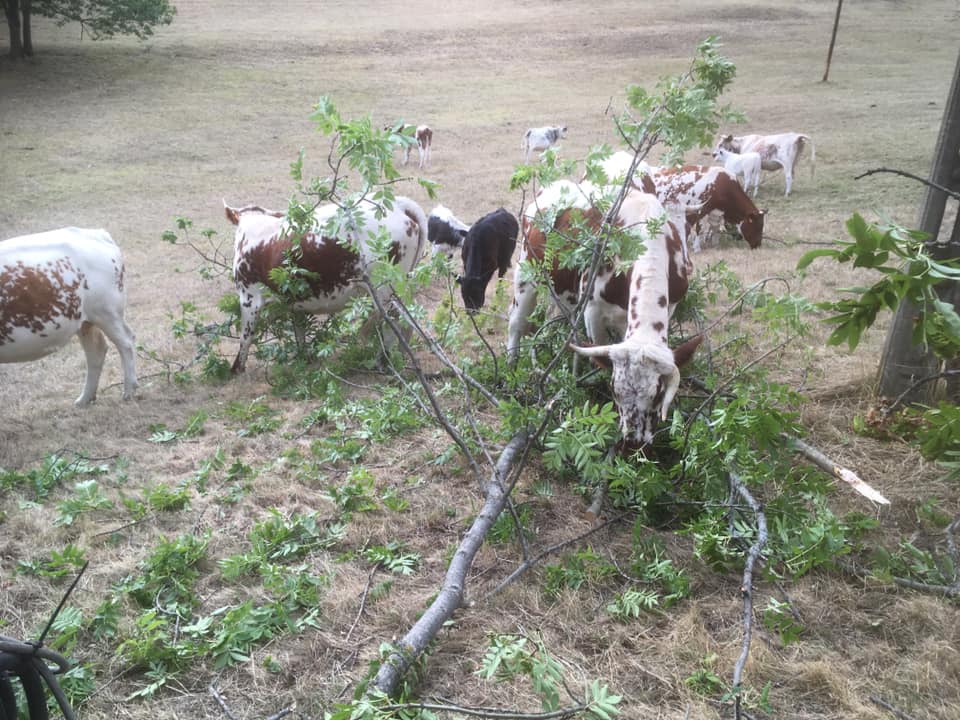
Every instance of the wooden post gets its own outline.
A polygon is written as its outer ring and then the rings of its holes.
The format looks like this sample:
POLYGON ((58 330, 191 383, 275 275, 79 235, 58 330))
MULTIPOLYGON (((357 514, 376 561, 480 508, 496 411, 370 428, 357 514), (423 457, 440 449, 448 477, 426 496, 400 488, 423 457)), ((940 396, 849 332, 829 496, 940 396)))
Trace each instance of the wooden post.
POLYGON ((838 0, 834 23, 828 51, 828 54, 825 71, 821 82, 827 82, 831 64, 836 39, 843 0, 838 0))
MULTIPOLYGON (((939 371, 939 360, 923 347, 912 344, 914 319, 922 310, 912 303, 904 301, 899 307, 888 332, 880 364, 878 393, 882 396, 897 397, 920 379, 934 375, 939 371)), ((960 58, 959 56, 947 100, 930 174, 930 181, 953 190, 960 188, 960 58)), ((946 193, 928 186, 920 216, 919 229, 930 234, 930 252, 937 259, 946 259, 960 256, 960 221, 954 228, 950 238, 938 241, 947 199, 946 193)), ((937 391, 936 383, 926 383, 904 398, 910 402, 929 402, 937 391)), ((953 301, 957 287, 944 287, 940 297, 947 301, 953 301)))

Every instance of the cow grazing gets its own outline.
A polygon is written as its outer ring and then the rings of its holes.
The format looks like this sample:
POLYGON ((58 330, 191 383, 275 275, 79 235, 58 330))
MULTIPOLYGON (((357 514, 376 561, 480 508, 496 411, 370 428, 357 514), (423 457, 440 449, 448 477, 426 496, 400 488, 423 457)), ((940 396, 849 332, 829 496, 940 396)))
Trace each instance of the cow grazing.
POLYGON ((740 154, 718 147, 713 152, 713 156, 726 170, 737 178, 744 190, 748 192, 751 185, 753 186, 753 197, 755 198, 757 194, 761 171, 761 158, 759 153, 751 151, 740 154))
POLYGON ((257 206, 234 208, 224 204, 227 219, 236 226, 233 270, 241 307, 241 329, 240 346, 232 368, 233 373, 243 372, 254 333, 258 313, 267 299, 265 288, 277 290, 270 277, 270 271, 283 265, 286 257, 298 267, 311 272, 306 276, 311 296, 295 303, 295 309, 314 314, 331 314, 343 309, 351 298, 365 290, 360 278, 376 259, 369 245, 369 237, 384 229, 391 239, 390 260, 409 272, 416 264, 427 241, 427 219, 422 209, 413 200, 398 196, 382 217, 377 217, 378 208, 372 201, 364 201, 356 210, 351 227, 345 223, 331 230, 328 225, 334 221, 338 208, 332 204, 322 206, 315 211, 314 229, 299 239, 299 252, 290 254, 294 240, 286 235, 286 224, 282 214, 265 210, 257 206), (359 247, 359 253, 349 246, 359 247))
POLYGON ((685 208, 687 234, 695 251, 700 249, 702 226, 714 222, 710 214, 720 215, 724 223, 735 227, 740 235, 752 249, 759 247, 762 240, 764 213, 757 208, 732 174, 722 168, 693 165, 655 169, 650 176, 656 189, 656 195, 664 205, 685 208))
MULTIPOLYGON (((612 368, 612 387, 619 414, 622 437, 620 452, 629 453, 650 446, 658 422, 666 419, 680 382, 679 368, 689 361, 702 339, 698 335, 672 351, 668 344, 668 327, 673 308, 686 292, 688 268, 684 265, 678 239, 667 222, 661 231, 652 236, 644 230, 644 249, 615 288, 611 286, 616 274, 598 276, 595 290, 588 307, 606 294, 627 293, 626 330, 621 341, 613 344, 589 347, 571 346, 573 350, 612 368)), ((645 228, 646 221, 663 215, 663 208, 649 201, 651 196, 633 190, 624 201, 617 220, 624 228, 645 228)), ((619 306, 619 299, 611 303, 609 298, 605 303, 619 306)))
POLYGON ((553 146, 560 140, 566 138, 567 126, 546 126, 544 127, 530 128, 525 133, 522 141, 521 148, 523 152, 524 163, 528 163, 532 152, 542 152, 553 146))
POLYGON ((125 268, 120 250, 106 231, 97 229, 64 228, 56 230, 12 238, 0 243, 0 362, 23 362, 41 358, 66 345, 74 334, 78 336, 86 357, 87 369, 85 385, 75 404, 79 406, 86 405, 95 399, 107 349, 104 334, 116 346, 121 358, 123 374, 123 399, 131 399, 137 386, 134 349, 134 334, 124 320, 126 300, 125 268))
POLYGON ((428 238, 433 254, 442 253, 448 257, 452 258, 456 250, 461 248, 470 226, 466 225, 453 215, 449 209, 442 205, 438 205, 432 210, 428 219, 428 238))
POLYGON ((785 178, 785 197, 790 194, 796 165, 805 145, 809 142, 811 150, 811 177, 813 177, 815 166, 815 147, 810 137, 804 134, 789 132, 772 135, 759 135, 755 134, 740 136, 726 135, 719 139, 718 148, 731 151, 735 153, 757 152, 760 156, 762 169, 767 170, 783 169, 785 178))
POLYGON ((515 217, 505 209, 499 208, 476 221, 470 228, 463 243, 462 256, 464 271, 460 281, 462 298, 469 313, 478 310, 484 306, 486 288, 495 271, 502 278, 510 266, 519 230, 519 225, 515 217))

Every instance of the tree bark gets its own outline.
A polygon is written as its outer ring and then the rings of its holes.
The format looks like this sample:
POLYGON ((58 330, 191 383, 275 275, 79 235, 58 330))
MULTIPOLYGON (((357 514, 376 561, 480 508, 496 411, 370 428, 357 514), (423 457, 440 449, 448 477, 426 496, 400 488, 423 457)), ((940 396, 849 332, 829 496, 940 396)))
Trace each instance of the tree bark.
POLYGON ((20 15, 19 0, 6 0, 3 3, 9 31, 10 39, 10 45, 9 56, 12 58, 20 58, 23 54, 23 50, 20 15))
POLYGON ((31 10, 32 0, 20 0, 21 12, 22 19, 21 23, 22 35, 22 52, 23 56, 33 56, 31 21, 31 10))
POLYGON ((407 671, 418 659, 446 622, 462 604, 465 592, 466 575, 490 528, 505 506, 509 497, 509 487, 506 481, 518 457, 522 457, 530 438, 530 433, 521 430, 512 438, 499 457, 492 475, 487 484, 484 506, 460 544, 449 566, 443 586, 434 601, 383 662, 371 686, 388 695, 393 692, 407 671))
POLYGON ((837 35, 843 0, 838 0, 834 23, 830 42, 828 52, 825 71, 821 82, 827 82, 829 73, 837 35))
MULTIPOLYGON (((887 336, 880 364, 878 393, 882 396, 895 397, 903 393, 920 378, 936 374, 939 370, 940 361, 924 347, 912 343, 914 319, 923 311, 913 303, 904 300, 895 315, 887 336)), ((947 100, 930 174, 932 182, 953 190, 960 187, 960 164, 957 157, 960 150, 960 57, 958 57, 951 88, 947 100)), ((951 241, 937 242, 946 206, 947 194, 942 191, 928 186, 919 222, 919 229, 930 234, 930 250, 934 258, 942 260, 960 255, 960 247, 951 241)), ((904 399, 909 402, 931 402, 937 391, 936 383, 920 385, 904 399)), ((954 293, 957 288, 947 287, 940 296, 946 301, 955 301, 954 293)), ((960 225, 954 228, 952 240, 960 240, 960 225)))

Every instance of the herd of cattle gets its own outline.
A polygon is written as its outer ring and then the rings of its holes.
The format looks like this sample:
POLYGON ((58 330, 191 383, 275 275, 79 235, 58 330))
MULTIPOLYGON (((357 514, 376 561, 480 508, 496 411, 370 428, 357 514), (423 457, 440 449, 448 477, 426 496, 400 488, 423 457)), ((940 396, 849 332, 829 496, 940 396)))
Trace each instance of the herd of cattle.
MULTIPOLYGON (((692 270, 691 253, 722 226, 732 227, 753 249, 761 244, 764 218, 740 183, 755 190, 760 169, 783 169, 789 195, 796 163, 810 137, 795 132, 769 136, 721 136, 713 154, 724 166, 651 167, 624 152, 615 153, 602 164, 608 185, 561 180, 541 189, 519 220, 501 207, 468 226, 440 205, 428 217, 415 201, 399 196, 387 212, 367 200, 347 220, 339 219, 333 204, 317 208, 315 228, 300 239, 296 263, 308 271, 309 297, 297 305, 307 313, 328 314, 342 310, 351 298, 365 290, 359 279, 375 258, 367 239, 384 231, 390 239, 390 260, 410 272, 428 246, 451 255, 459 248, 463 264, 460 286, 465 307, 471 312, 483 307, 486 288, 495 271, 501 278, 509 268, 522 227, 519 261, 543 262, 548 232, 552 229, 571 236, 586 232, 597 238, 604 221, 596 200, 629 180, 628 189, 611 224, 642 239, 643 250, 624 274, 611 265, 600 267, 592 287, 577 270, 545 266, 557 302, 570 312, 584 294, 586 336, 593 345, 573 350, 611 368, 613 392, 619 410, 624 450, 648 445, 657 422, 666 417, 680 380, 679 368, 689 360, 702 338, 695 336, 671 350, 666 336, 672 311, 685 294, 692 270)), ((124 399, 131 398, 137 385, 134 361, 134 336, 124 320, 127 290, 121 253, 107 231, 67 228, 0 241, 0 362, 24 362, 48 355, 78 335, 87 359, 86 382, 76 404, 83 405, 95 399, 109 338, 122 357, 124 399)), ((233 270, 241 308, 241 337, 233 371, 242 373, 254 337, 257 315, 274 287, 269 274, 290 256, 284 215, 253 205, 237 208, 224 205, 227 219, 236 226, 233 270)), ((537 284, 517 273, 508 324, 507 356, 515 359, 536 301, 537 284)), ((546 149, 565 136, 566 126, 528 129, 523 141, 524 156, 546 149)), ((422 168, 428 162, 433 131, 421 125, 414 131, 422 168)))

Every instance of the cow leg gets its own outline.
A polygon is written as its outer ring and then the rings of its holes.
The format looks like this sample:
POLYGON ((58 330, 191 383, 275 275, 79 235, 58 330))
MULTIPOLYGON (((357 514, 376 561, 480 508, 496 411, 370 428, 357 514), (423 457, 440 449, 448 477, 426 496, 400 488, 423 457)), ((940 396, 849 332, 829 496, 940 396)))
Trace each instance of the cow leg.
POLYGON ((86 357, 86 378, 84 387, 82 392, 75 402, 75 406, 83 406, 95 400, 99 381, 101 374, 107 349, 106 341, 102 332, 94 324, 84 321, 77 334, 86 357))
POLYGON ((405 145, 403 151, 403 165, 408 165, 411 149, 410 145, 405 145))
POLYGON ((138 386, 135 367, 135 336, 133 332, 121 317, 116 317, 109 323, 101 323, 100 328, 116 347, 120 355, 123 373, 123 399, 128 400, 132 398, 135 390, 138 386))
POLYGON ((520 279, 518 270, 515 286, 515 292, 509 313, 507 355, 511 361, 515 360, 519 350, 520 340, 527 331, 529 326, 528 319, 536 304, 537 296, 537 290, 534 283, 520 279))
POLYGON ((241 325, 240 334, 240 343, 237 355, 231 369, 232 374, 236 374, 244 372, 249 350, 253 340, 258 315, 263 303, 263 297, 261 292, 256 286, 248 288, 242 286, 237 289, 240 297, 241 325))

